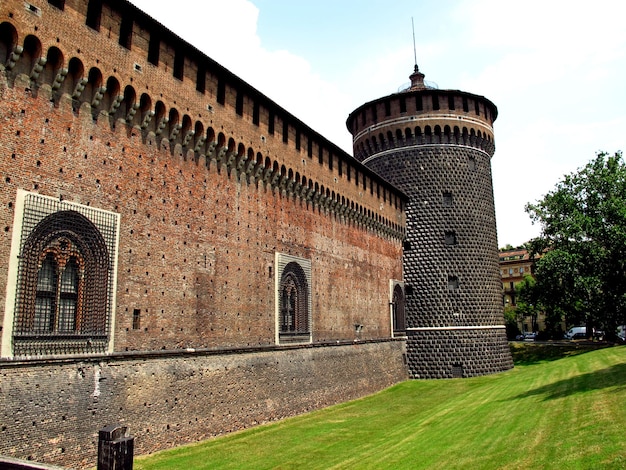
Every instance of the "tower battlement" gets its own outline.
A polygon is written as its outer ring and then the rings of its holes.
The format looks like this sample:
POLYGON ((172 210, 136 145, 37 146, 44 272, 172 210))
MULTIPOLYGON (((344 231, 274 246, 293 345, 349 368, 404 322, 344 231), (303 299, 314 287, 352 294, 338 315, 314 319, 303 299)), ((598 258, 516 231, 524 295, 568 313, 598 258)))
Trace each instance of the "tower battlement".
POLYGON ((416 145, 446 145, 469 146, 483 150, 493 156, 495 150, 493 123, 497 117, 497 109, 493 103, 484 97, 456 90, 440 90, 425 88, 420 88, 394 94, 365 103, 350 114, 346 122, 347 127, 353 136, 354 156, 361 162, 372 156, 391 149, 416 145))

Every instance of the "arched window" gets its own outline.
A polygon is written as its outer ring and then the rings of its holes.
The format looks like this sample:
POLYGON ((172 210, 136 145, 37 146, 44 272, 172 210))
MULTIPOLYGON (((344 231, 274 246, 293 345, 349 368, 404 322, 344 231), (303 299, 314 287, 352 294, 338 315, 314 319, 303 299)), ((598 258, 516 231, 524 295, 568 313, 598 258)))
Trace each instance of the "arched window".
POLYGON ((35 312, 33 324, 33 330, 36 332, 43 332, 52 331, 54 327, 54 313, 56 309, 56 289, 58 276, 57 273, 57 265, 53 255, 50 252, 43 261, 38 273, 37 284, 37 289, 35 305, 35 312))
POLYGON ((310 262, 306 260, 295 260, 287 262, 290 257, 279 255, 279 265, 286 263, 282 270, 278 288, 279 310, 278 315, 279 343, 309 342, 311 338, 310 291, 310 262))
POLYGON ((17 272, 15 302, 10 313, 5 319, 12 318, 6 326, 12 325, 12 351, 14 356, 43 356, 53 354, 84 353, 103 353, 108 350, 114 298, 113 282, 119 216, 115 214, 25 192, 22 238, 17 256, 11 258, 17 272))
POLYGON ((76 257, 72 256, 66 261, 62 259, 64 251, 70 250, 70 242, 64 238, 58 242, 62 249, 56 253, 52 251, 48 251, 38 271, 33 330, 40 333, 73 333, 76 329, 78 309, 79 281, 79 267, 76 257))
POLYGON ((401 283, 398 283, 394 286, 391 305, 392 311, 393 332, 394 336, 402 336, 406 334, 405 298, 401 283))

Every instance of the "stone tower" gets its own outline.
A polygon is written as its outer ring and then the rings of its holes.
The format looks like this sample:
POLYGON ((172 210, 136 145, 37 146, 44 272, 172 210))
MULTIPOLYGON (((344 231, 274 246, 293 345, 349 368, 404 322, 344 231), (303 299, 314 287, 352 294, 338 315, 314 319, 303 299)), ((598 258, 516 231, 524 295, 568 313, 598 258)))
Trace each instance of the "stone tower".
POLYGON ((351 113, 347 120, 347 128, 353 134, 354 157, 408 194, 406 239, 404 244, 403 265, 405 286, 407 351, 409 372, 412 378, 448 378, 478 376, 505 370, 513 366, 505 332, 490 160, 495 151, 493 123, 497 116, 497 107, 485 97, 456 90, 440 90, 428 85, 416 64, 409 86, 399 92, 364 104, 351 113))

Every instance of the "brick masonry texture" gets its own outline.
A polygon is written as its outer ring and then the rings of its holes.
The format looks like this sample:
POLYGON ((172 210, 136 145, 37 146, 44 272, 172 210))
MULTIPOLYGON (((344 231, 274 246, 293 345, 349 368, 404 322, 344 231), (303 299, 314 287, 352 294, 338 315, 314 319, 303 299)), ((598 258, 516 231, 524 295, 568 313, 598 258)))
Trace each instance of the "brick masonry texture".
POLYGON ((409 374, 412 378, 419 379, 429 378, 440 379, 469 377, 496 373, 513 368, 508 342, 503 329, 460 329, 453 330, 409 331, 407 339, 407 361, 409 365, 409 374))
POLYGON ((239 351, 208 354, 172 353, 153 355, 112 356, 95 359, 21 362, 0 368, 0 453, 75 468, 94 468, 97 451, 98 430, 111 423, 124 423, 135 438, 135 455, 143 454, 277 420, 373 393, 407 378, 403 361, 404 341, 388 341, 317 347, 239 351))
MULTIPOLYGON (((79 2, 61 12, 47 4, 41 4, 41 17, 28 12, 22 2, 9 2, 3 6, 3 17, 23 29, 20 38, 36 27, 42 42, 58 47, 66 44, 91 45, 96 38, 98 48, 81 48, 79 55, 83 61, 115 74, 130 70, 118 80, 149 91, 167 103, 187 103, 189 115, 200 116, 207 127, 254 145, 240 153, 237 145, 218 147, 207 141, 200 152, 186 146, 181 138, 157 136, 153 128, 143 128, 99 110, 64 93, 55 93, 48 83, 33 82, 26 74, 31 68, 19 60, 0 87, 2 97, 0 146, 2 175, 0 223, 3 239, 0 255, 6 261, 9 256, 16 190, 20 188, 122 214, 117 276, 117 313, 115 321, 115 350, 153 350, 195 347, 229 347, 271 344, 275 343, 274 258, 276 251, 312 260, 313 341, 354 338, 354 323, 365 324, 362 338, 390 337, 389 279, 401 279, 401 243, 404 214, 397 190, 387 185, 381 190, 373 174, 353 161, 350 181, 338 158, 348 158, 336 151, 332 168, 325 140, 309 131, 324 155, 322 163, 295 147, 291 136, 299 130, 290 127, 287 144, 279 135, 260 139, 262 130, 229 106, 216 104, 212 115, 200 104, 194 84, 172 78, 165 53, 158 69, 150 65, 143 75, 132 72, 132 64, 146 61, 139 31, 132 53, 84 24, 79 15, 87 2, 79 2), (377 191, 365 191, 356 182, 357 173, 377 191), (140 310, 141 328, 132 329, 132 316, 135 309, 140 310), (267 167, 264 162, 270 155, 277 155, 267 167)), ((275 115, 286 112, 269 103, 275 115)), ((0 282, 6 286, 6 271, 1 272, 0 282)))

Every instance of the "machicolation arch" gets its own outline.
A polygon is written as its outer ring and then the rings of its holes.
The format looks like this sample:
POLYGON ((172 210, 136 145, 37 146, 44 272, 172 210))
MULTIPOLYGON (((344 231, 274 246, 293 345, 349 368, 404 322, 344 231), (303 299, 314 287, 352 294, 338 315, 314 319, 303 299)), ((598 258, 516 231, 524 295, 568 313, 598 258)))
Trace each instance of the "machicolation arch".
MULTIPOLYGON (((64 96, 70 99, 75 113, 90 112, 94 120, 107 119, 112 129, 124 124, 131 131, 140 133, 146 145, 157 142, 176 156, 187 159, 190 154, 196 163, 216 167, 219 172, 224 167, 229 177, 242 178, 248 185, 261 183, 283 195, 301 199, 306 206, 332 212, 345 220, 396 238, 402 238, 405 234, 402 226, 377 214, 373 217, 369 209, 365 213, 360 206, 344 196, 336 195, 323 185, 318 190, 318 184, 305 177, 307 185, 297 182, 293 169, 267 157, 264 161, 261 153, 230 137, 221 132, 216 135, 212 126, 199 120, 194 122, 188 114, 183 114, 174 106, 168 107, 162 98, 156 100, 148 93, 139 94, 132 84, 122 85, 123 77, 114 74, 107 76, 96 66, 86 67, 78 57, 72 57, 66 62, 66 56, 60 48, 51 45, 45 53, 40 40, 34 35, 25 36, 23 45, 19 45, 17 29, 10 23, 5 22, 0 25, 0 58, 10 86, 19 75, 28 77, 32 94, 48 86, 52 101, 56 106, 64 96)), ((375 193, 386 203, 388 198, 398 208, 403 207, 400 197, 381 187, 373 173, 360 175, 364 187, 368 178, 370 183, 370 195, 375 193)), ((319 163, 326 163, 331 171, 336 158, 338 168, 346 167, 349 175, 351 163, 345 163, 335 152, 328 153, 319 145, 319 163)), ((294 145, 300 150, 303 134, 296 129, 294 145)), ((308 157, 312 158, 313 139, 308 138, 308 157)), ((284 139, 289 135, 289 127, 285 125, 283 131, 284 139)), ((358 176, 355 181, 358 186, 358 176)))

